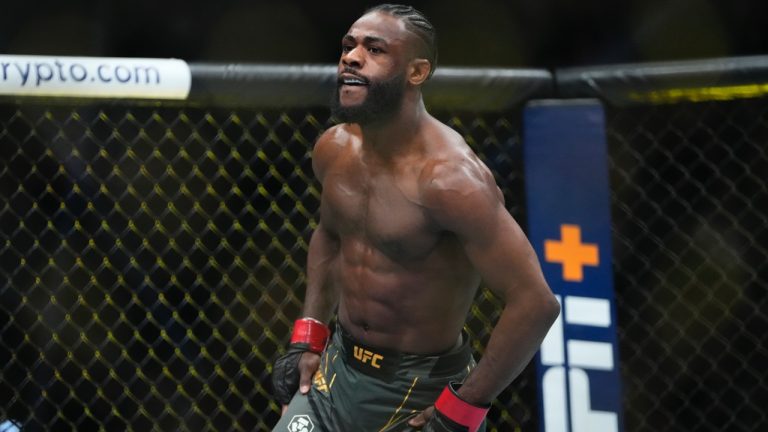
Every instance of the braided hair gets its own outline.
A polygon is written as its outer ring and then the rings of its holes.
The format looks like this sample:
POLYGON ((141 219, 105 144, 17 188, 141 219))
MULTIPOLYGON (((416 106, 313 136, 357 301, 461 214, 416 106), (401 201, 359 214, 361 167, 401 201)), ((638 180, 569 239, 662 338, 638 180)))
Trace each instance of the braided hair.
POLYGON ((437 65, 437 59, 438 55, 437 48, 437 37, 435 28, 430 21, 426 18, 424 14, 411 6, 396 4, 382 4, 373 7, 365 11, 365 14, 376 12, 382 12, 401 19, 405 24, 407 29, 418 37, 422 42, 422 47, 419 56, 428 60, 431 66, 430 77, 433 73, 437 65))

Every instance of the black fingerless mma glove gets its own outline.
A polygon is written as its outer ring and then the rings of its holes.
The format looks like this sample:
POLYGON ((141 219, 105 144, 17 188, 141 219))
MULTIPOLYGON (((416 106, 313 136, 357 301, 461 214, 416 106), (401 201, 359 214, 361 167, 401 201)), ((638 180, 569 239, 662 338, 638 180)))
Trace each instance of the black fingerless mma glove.
POLYGON ((470 429, 451 420, 437 410, 435 410, 431 418, 421 431, 424 432, 469 432, 470 429))
POLYGON ((286 353, 277 359, 273 367, 272 378, 273 390, 276 401, 282 404, 288 404, 291 400, 299 387, 301 375, 298 367, 301 356, 304 352, 311 352, 319 354, 323 351, 330 335, 330 330, 324 323, 312 318, 302 318, 295 321, 289 347, 286 353))
POLYGON ((298 366, 302 353, 310 351, 308 343, 295 343, 290 345, 286 353, 277 359, 274 364, 272 374, 272 380, 274 397, 277 402, 284 405, 289 403, 298 389, 300 381, 300 374, 298 366))

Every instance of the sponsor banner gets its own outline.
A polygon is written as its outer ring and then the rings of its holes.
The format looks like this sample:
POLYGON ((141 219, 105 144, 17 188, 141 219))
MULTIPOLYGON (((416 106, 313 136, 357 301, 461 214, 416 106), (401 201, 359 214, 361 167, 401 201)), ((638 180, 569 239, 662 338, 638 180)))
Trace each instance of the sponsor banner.
POLYGON ((527 106, 524 113, 524 155, 529 237, 540 259, 545 276, 561 305, 561 314, 547 335, 536 358, 540 393, 541 432, 618 432, 623 430, 621 397, 612 266, 610 205, 604 115, 601 104, 592 100, 555 101, 535 101, 527 106))
POLYGON ((175 59, 118 58, 9 55, 0 55, 0 95, 99 98, 174 99, 182 100, 188 97, 191 85, 191 73, 186 61, 175 59))

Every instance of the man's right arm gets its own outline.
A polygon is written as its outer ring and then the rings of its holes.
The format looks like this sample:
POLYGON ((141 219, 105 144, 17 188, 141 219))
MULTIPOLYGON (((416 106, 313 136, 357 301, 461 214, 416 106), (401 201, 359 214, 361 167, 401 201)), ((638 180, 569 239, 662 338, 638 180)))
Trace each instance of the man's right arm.
MULTIPOLYGON (((320 325, 311 322, 316 320, 327 326, 338 303, 338 296, 337 292, 329 281, 330 268, 338 250, 337 242, 324 228, 321 222, 312 234, 309 246, 307 272, 307 285, 303 310, 302 319, 309 319, 311 325, 320 325)), ((303 394, 307 394, 311 386, 311 380, 320 365, 320 356, 319 351, 306 351, 301 353, 296 366, 299 374, 299 391, 303 394)), ((288 406, 284 406, 284 411, 288 406)))
MULTIPOLYGON (((283 414, 287 409, 287 404, 297 388, 303 395, 309 391, 312 377, 319 367, 321 352, 329 332, 327 326, 331 319, 338 302, 338 293, 330 280, 331 268, 339 250, 338 238, 319 221, 310 239, 308 251, 306 288, 302 316, 295 324, 288 352, 276 361, 273 371, 273 383, 276 393, 276 399, 283 404, 283 414)), ((325 132, 316 142, 312 157, 314 175, 322 185, 326 170, 336 156, 338 149, 337 140, 340 130, 336 127, 325 132)))
MULTIPOLYGON (((338 293, 330 282, 329 277, 333 263, 339 252, 339 242, 337 236, 328 230, 326 226, 322 224, 322 216, 310 239, 307 262, 307 281, 303 311, 303 316, 313 318, 328 324, 338 303, 338 293)), ((336 126, 323 133, 318 139, 314 147, 312 157, 312 165, 315 177, 322 187, 329 167, 337 157, 340 149, 339 142, 345 134, 341 126, 336 126)))

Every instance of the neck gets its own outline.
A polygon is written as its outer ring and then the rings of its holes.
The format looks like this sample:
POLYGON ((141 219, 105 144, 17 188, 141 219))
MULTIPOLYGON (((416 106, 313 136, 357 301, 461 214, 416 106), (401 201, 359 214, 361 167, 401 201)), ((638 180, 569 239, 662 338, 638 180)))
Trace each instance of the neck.
POLYGON ((417 134, 422 123, 428 114, 420 94, 415 100, 406 99, 401 109, 390 118, 382 122, 361 126, 364 146, 369 149, 384 157, 390 157, 410 151, 413 137, 417 134))

